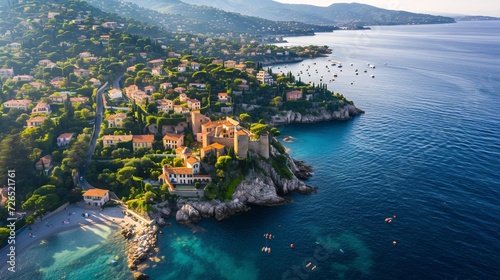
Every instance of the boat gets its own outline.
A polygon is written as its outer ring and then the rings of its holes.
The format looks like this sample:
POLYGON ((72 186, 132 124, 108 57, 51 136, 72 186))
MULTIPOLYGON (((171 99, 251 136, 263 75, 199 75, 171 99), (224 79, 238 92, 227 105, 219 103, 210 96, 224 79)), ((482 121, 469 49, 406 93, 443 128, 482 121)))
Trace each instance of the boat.
POLYGON ((337 77, 338 75, 339 74, 335 73, 334 72, 333 77, 337 77))
POLYGON ((310 262, 309 261, 306 265, 306 267, 308 267, 313 263, 310 262))
POLYGON ((316 266, 314 266, 313 265, 312 270, 315 270, 316 268, 316 266))
POLYGON ((371 78, 375 78, 375 75, 371 75, 371 78))

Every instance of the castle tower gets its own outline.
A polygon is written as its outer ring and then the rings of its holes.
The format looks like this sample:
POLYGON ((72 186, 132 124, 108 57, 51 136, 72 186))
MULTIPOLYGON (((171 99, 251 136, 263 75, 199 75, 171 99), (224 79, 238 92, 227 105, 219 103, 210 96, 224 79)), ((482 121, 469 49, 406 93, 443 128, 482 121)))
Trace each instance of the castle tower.
POLYGON ((243 159, 245 159, 247 155, 249 144, 249 136, 242 130, 240 130, 235 133, 234 142, 234 149, 237 156, 243 159))
POLYGON ((258 153, 265 158, 269 158, 269 134, 266 132, 261 135, 259 141, 259 149, 258 153))
POLYGON ((209 134, 210 133, 206 132, 202 134, 202 147, 205 147, 211 144, 211 142, 209 138, 209 134))

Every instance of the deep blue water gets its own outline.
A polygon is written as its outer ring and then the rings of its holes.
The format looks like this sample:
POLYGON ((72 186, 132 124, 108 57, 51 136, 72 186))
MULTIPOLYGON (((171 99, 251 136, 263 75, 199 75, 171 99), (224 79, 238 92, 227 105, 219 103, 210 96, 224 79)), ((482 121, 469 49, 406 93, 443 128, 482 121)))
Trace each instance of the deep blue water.
POLYGON ((367 31, 338 32, 310 37, 287 38, 289 45, 327 44, 334 51, 330 57, 311 60, 296 64, 273 66, 273 71, 312 72, 311 76, 301 75, 302 81, 328 82, 330 89, 344 94, 367 113, 350 121, 307 125, 295 125, 281 128, 282 134, 296 137, 296 142, 286 144, 293 156, 314 166, 315 174, 307 183, 319 187, 318 193, 309 196, 291 195, 295 202, 281 207, 256 209, 223 222, 205 220, 197 225, 207 231, 193 234, 186 228, 171 229, 179 238, 162 238, 161 247, 168 261, 146 272, 159 279, 406 279, 494 279, 500 277, 500 115, 500 22, 467 22, 447 25, 382 27, 367 31), (261 235, 267 231, 277 236, 267 244, 273 249, 271 255, 260 252, 266 241, 261 235), (342 70, 332 67, 329 59, 343 62, 342 70), (311 260, 318 268, 313 271, 304 267, 311 260), (384 218, 398 216, 391 224, 385 224, 384 218), (335 81, 329 82, 334 73, 339 74, 335 81), (376 65, 375 69, 367 68, 368 63, 376 65))
MULTIPOLYGON (((331 57, 309 60, 296 64, 274 66, 272 71, 312 72, 311 76, 301 75, 302 81, 327 82, 330 89, 343 94, 367 113, 350 121, 281 127, 282 135, 292 135, 297 141, 285 144, 295 158, 303 160, 314 167, 315 175, 306 183, 319 187, 318 193, 310 195, 292 194, 293 203, 273 208, 261 207, 221 222, 205 219, 193 227, 174 225, 164 229, 164 235, 159 239, 161 261, 145 271, 154 279, 463 279, 498 279, 500 274, 500 92, 500 22, 462 22, 446 25, 378 27, 368 31, 351 31, 322 34, 312 37, 286 38, 291 45, 329 45, 333 51, 331 57), (270 255, 260 251, 265 244, 264 232, 276 235, 266 245, 273 249, 270 255), (342 70, 332 67, 329 59, 343 62, 342 70), (310 261, 318 267, 313 271, 304 266, 310 261), (389 225, 383 220, 394 215, 398 216, 389 225), (339 74, 335 81, 329 82, 334 72, 339 74), (375 69, 367 68, 368 63, 376 65, 375 69)), ((83 271, 70 279, 113 279, 113 273, 105 277, 83 271)), ((65 265, 57 262, 43 269, 51 272, 50 267, 65 265)), ((36 247, 26 252, 30 254, 41 254, 36 247)))

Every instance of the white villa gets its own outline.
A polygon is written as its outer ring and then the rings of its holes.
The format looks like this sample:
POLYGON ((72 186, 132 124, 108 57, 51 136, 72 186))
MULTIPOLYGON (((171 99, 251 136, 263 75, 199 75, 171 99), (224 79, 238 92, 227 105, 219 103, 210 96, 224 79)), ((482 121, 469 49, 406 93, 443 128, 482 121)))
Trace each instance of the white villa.
POLYGON ((109 201, 109 191, 107 190, 99 189, 95 188, 87 191, 83 194, 83 197, 86 205, 97 206, 101 206, 108 201, 109 201))

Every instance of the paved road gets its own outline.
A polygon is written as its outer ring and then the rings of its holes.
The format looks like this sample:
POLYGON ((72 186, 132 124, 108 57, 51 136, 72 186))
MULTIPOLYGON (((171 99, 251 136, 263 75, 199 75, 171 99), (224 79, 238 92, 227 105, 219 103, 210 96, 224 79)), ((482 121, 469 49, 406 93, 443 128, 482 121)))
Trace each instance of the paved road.
MULTIPOLYGON (((91 162, 91 158, 95 151, 96 143, 101 128, 103 112, 104 112, 103 99, 103 95, 104 91, 108 88, 108 82, 106 82, 98 91, 96 95, 96 108, 95 121, 94 128, 90 145, 85 162, 82 166, 79 171, 79 183, 84 190, 95 188, 87 182, 85 175, 86 166, 91 162)), ((113 82, 113 88, 120 89, 119 82, 122 76, 123 75, 119 75, 113 82)))

